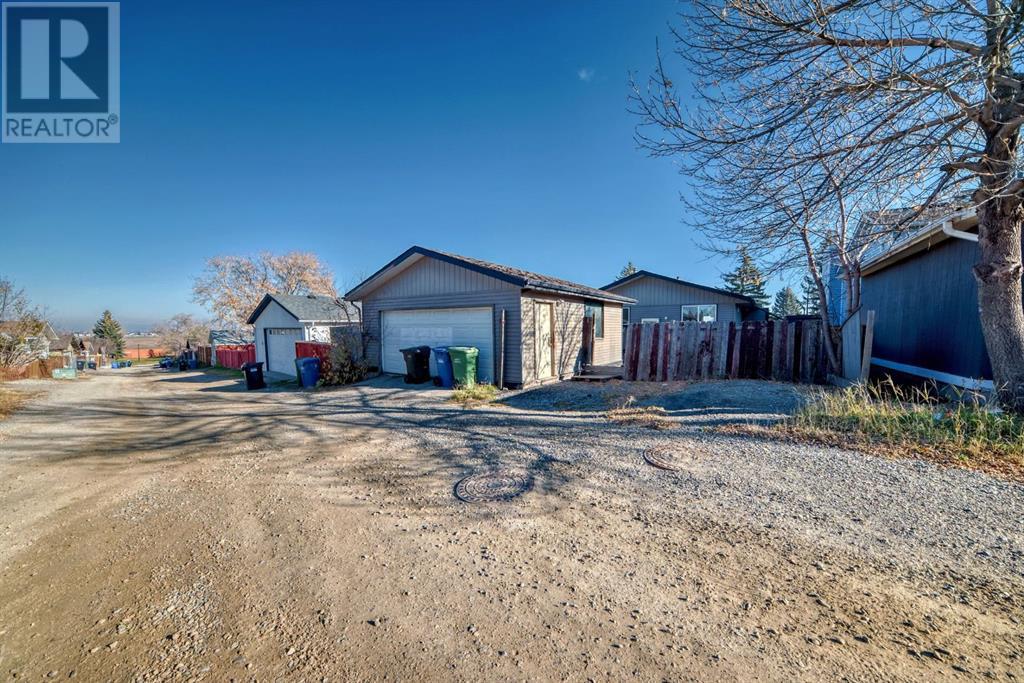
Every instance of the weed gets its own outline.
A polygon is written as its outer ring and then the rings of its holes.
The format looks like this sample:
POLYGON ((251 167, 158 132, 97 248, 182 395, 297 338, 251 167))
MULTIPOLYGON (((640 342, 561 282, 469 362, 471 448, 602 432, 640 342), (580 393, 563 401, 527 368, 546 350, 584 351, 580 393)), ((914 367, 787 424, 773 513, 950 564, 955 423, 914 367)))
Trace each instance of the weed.
POLYGON ((752 428, 748 431, 774 432, 802 439, 809 439, 834 445, 848 446, 886 455, 917 457, 949 464, 995 472, 1016 478, 1024 478, 1024 420, 1019 416, 988 408, 964 396, 950 402, 941 400, 933 390, 901 387, 888 379, 882 382, 855 386, 839 390, 820 390, 792 417, 773 427, 752 428))
POLYGON ((498 396, 498 390, 496 386, 492 384, 484 384, 478 383, 473 385, 457 387, 452 393, 451 400, 466 406, 491 402, 498 396))
POLYGON ((4 419, 14 412, 30 398, 30 394, 0 386, 0 419, 4 419))
POLYGON ((628 396, 621 405, 608 411, 605 416, 611 421, 621 425, 645 427, 651 429, 662 430, 671 429, 675 425, 669 418, 664 408, 657 406, 639 406, 635 405, 636 400, 634 396, 628 396))

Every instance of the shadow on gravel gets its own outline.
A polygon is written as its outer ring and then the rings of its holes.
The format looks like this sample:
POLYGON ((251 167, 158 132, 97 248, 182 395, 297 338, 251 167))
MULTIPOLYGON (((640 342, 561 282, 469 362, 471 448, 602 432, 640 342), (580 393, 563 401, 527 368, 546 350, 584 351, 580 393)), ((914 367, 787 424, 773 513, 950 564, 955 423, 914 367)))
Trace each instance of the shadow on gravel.
MULTIPOLYGON (((4 444, 11 455, 44 463, 77 462, 94 469, 114 472, 127 467, 163 467, 242 456, 287 453, 285 458, 268 456, 265 471, 299 472, 326 488, 352 481, 371 486, 382 495, 414 501, 417 508, 451 514, 453 505, 465 505, 452 497, 454 484, 467 476, 511 467, 527 474, 532 490, 523 500, 547 499, 550 504, 573 503, 581 487, 615 495, 623 479, 636 477, 643 447, 679 439, 706 439, 691 429, 747 418, 740 407, 713 409, 693 406, 706 394, 699 384, 657 396, 648 385, 642 401, 662 401, 686 417, 687 430, 654 431, 615 425, 595 412, 606 410, 605 402, 630 395, 634 387, 620 381, 617 386, 565 383, 514 395, 499 404, 467 409, 447 401, 450 392, 429 386, 409 387, 396 378, 383 377, 350 387, 325 391, 244 391, 244 382, 203 371, 147 377, 155 385, 118 398, 71 405, 32 404, 23 410, 27 417, 42 424, 61 422, 60 439, 45 429, 29 431, 4 444), (594 458, 597 451, 621 453, 621 457, 594 458), (561 401, 573 401, 573 412, 560 408, 561 401), (579 407, 601 405, 588 414, 579 407)), ((551 505, 529 508, 540 515, 551 505)))

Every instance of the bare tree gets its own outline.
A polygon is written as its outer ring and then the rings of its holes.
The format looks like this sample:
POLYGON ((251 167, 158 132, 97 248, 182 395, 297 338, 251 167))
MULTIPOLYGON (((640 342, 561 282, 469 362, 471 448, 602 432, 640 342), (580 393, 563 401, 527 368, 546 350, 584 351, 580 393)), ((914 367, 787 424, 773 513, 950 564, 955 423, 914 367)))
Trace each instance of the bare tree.
POLYGON ((1021 253, 1024 188, 1017 148, 1020 127, 1024 124, 1024 75, 1014 69, 1023 47, 1024 0, 948 0, 944 2, 857 0, 825 5, 813 0, 692 0, 681 15, 683 24, 675 33, 676 53, 696 78, 692 102, 684 102, 661 59, 647 89, 636 88, 633 108, 642 118, 639 142, 657 155, 680 155, 688 172, 748 174, 748 181, 801 177, 820 181, 806 184, 807 204, 818 217, 837 212, 836 197, 863 198, 899 186, 900 205, 918 207, 905 218, 904 225, 929 206, 954 202, 968 192, 979 217, 979 257, 975 266, 981 322, 1001 401, 1013 410, 1024 411, 1024 318, 1021 253), (750 153, 746 163, 736 149, 750 153))
POLYGON ((209 338, 209 324, 198 320, 190 314, 181 313, 174 316, 167 321, 157 326, 155 331, 158 336, 160 347, 171 352, 173 356, 180 354, 190 343, 193 347, 199 344, 205 344, 209 338))
POLYGON ((331 270, 315 254, 304 252, 292 252, 280 255, 263 252, 255 256, 220 256, 208 259, 203 274, 195 278, 193 285, 193 300, 207 308, 215 317, 218 324, 232 328, 244 328, 246 319, 266 293, 293 294, 318 294, 338 297, 331 270))
POLYGON ((0 277, 0 368, 19 367, 37 359, 41 353, 36 341, 45 332, 46 324, 41 311, 32 305, 23 289, 17 287, 13 281, 0 277))

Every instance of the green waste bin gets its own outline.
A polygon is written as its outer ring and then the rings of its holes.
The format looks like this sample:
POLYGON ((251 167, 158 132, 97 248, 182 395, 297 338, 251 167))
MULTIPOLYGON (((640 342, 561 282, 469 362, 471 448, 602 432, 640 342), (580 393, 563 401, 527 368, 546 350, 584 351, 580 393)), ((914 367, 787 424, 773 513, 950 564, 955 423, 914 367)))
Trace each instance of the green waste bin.
POLYGON ((476 382, 477 368, 477 359, 480 351, 475 347, 465 347, 453 346, 448 348, 452 366, 455 385, 473 386, 476 382))

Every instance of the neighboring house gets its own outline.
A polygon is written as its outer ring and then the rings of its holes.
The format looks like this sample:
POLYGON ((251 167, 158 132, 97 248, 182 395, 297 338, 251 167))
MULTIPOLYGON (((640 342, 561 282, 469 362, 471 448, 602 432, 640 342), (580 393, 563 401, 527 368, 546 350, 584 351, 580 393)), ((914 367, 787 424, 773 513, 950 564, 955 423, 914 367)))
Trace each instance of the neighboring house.
MULTIPOLYGON (((400 349, 415 346, 465 345, 479 347, 478 380, 516 387, 572 375, 580 370, 583 317, 594 317, 595 336, 593 364, 621 364, 622 352, 620 328, 622 304, 634 303, 632 299, 568 281, 494 263, 414 246, 347 293, 346 298, 361 301, 369 362, 387 373, 405 373, 405 363, 400 349)), ((431 353, 431 374, 437 373, 431 353)))
POLYGON ((242 346, 254 344, 254 338, 240 333, 228 330, 211 330, 209 334, 208 341, 211 348, 210 355, 210 365, 217 365, 217 350, 218 346, 242 346))
POLYGON ((992 374, 978 312, 977 286, 972 269, 977 261, 977 216, 973 208, 949 214, 892 239, 883 246, 875 247, 867 254, 862 267, 861 308, 877 311, 873 339, 872 363, 876 368, 962 387, 990 389, 992 374))
POLYGON ((294 376, 296 352, 295 341, 331 341, 331 328, 350 326, 358 326, 360 322, 360 312, 358 306, 329 296, 266 294, 246 322, 254 326, 254 335, 256 350, 256 361, 264 363, 265 372, 294 376))
POLYGON ((635 304, 625 306, 623 312, 623 324, 634 322, 686 321, 739 323, 746 320, 767 320, 767 310, 758 306, 752 298, 727 291, 654 273, 643 269, 603 287, 607 291, 637 300, 635 304))
POLYGON ((18 338, 25 346, 29 354, 39 359, 45 359, 49 357, 52 345, 58 343, 60 338, 48 322, 30 323, 18 320, 0 321, 0 335, 8 339, 18 338))
POLYGON ((57 339, 50 343, 49 349, 51 354, 56 353, 56 354, 73 353, 76 349, 73 348, 73 343, 74 335, 69 333, 65 334, 59 334, 57 339))

